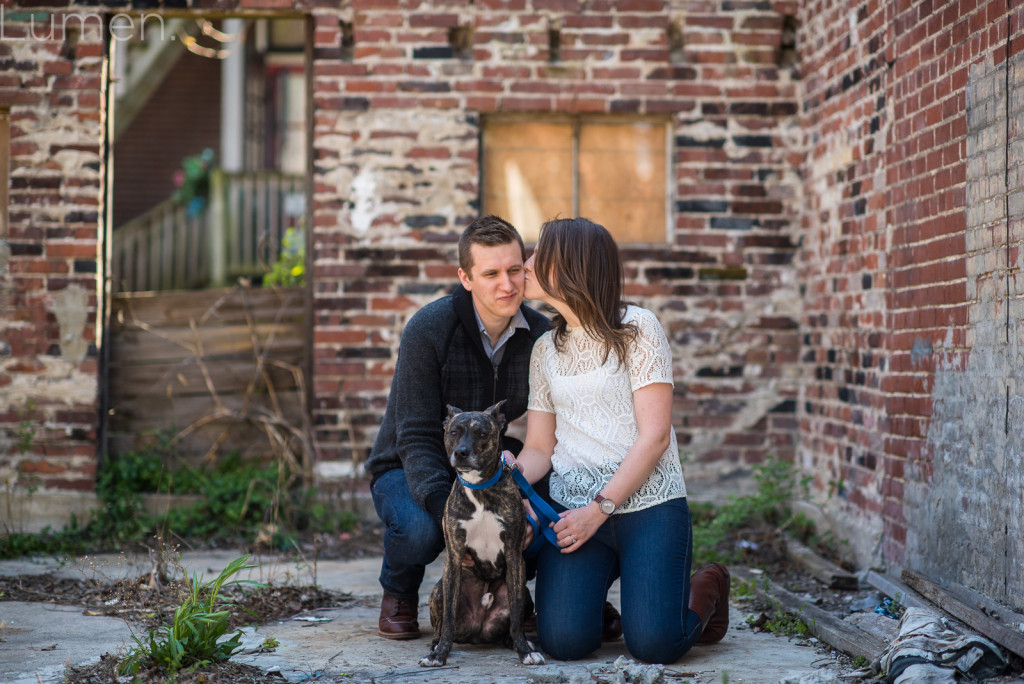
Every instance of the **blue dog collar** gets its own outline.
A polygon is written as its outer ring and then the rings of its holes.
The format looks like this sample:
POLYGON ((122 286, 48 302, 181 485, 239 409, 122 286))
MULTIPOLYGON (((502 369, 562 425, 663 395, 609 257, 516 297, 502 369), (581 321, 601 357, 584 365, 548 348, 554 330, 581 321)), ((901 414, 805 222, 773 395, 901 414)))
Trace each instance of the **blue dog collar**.
POLYGON ((498 482, 504 470, 504 463, 491 478, 484 482, 480 483, 471 483, 463 479, 457 471, 456 473, 458 480, 462 485, 470 489, 477 490, 481 490, 490 488, 498 482))

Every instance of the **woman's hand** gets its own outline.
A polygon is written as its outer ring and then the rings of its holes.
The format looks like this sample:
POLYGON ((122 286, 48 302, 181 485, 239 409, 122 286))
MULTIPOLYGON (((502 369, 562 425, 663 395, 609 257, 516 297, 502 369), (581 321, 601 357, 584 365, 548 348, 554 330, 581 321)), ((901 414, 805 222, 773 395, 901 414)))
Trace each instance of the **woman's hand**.
POLYGON ((584 543, 592 537, 608 517, 605 513, 601 512, 597 504, 593 502, 582 508, 566 510, 560 514, 560 520, 552 525, 558 539, 558 545, 562 553, 571 553, 581 548, 584 543))

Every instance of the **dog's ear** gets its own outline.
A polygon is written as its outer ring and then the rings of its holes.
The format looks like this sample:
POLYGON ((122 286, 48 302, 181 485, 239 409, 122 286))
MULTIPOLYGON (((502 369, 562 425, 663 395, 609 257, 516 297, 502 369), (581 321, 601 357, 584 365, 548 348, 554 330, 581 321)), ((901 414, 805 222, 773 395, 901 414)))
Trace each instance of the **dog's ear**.
POLYGON ((456 415, 463 412, 462 410, 458 408, 451 405, 447 405, 447 419, 451 420, 450 419, 456 415))
POLYGON ((505 423, 505 417, 502 410, 507 401, 503 399, 494 405, 490 407, 487 411, 502 427, 505 423))

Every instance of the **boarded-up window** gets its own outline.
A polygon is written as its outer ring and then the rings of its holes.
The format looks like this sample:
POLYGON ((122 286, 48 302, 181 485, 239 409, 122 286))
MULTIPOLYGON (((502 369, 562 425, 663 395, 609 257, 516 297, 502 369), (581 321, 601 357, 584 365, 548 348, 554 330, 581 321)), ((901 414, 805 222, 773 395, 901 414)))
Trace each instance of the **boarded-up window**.
POLYGON ((522 119, 490 118, 484 122, 482 154, 484 212, 496 214, 512 222, 527 241, 535 241, 541 224, 553 217, 584 216, 604 225, 622 243, 665 242, 668 238, 668 126, 667 121, 587 117, 575 119, 526 120, 522 119))

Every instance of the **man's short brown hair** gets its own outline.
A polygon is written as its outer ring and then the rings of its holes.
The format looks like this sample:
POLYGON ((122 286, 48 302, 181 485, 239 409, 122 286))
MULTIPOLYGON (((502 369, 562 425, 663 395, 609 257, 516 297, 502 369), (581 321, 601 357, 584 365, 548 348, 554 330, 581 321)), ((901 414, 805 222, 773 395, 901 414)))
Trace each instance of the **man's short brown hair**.
POLYGON ((526 250, 522 238, 514 226, 502 218, 492 215, 486 215, 476 219, 463 231, 458 242, 459 266, 467 276, 471 278, 471 271, 473 264, 473 257, 471 251, 471 245, 479 245, 488 247, 499 246, 515 242, 519 243, 524 263, 526 259, 526 250))

